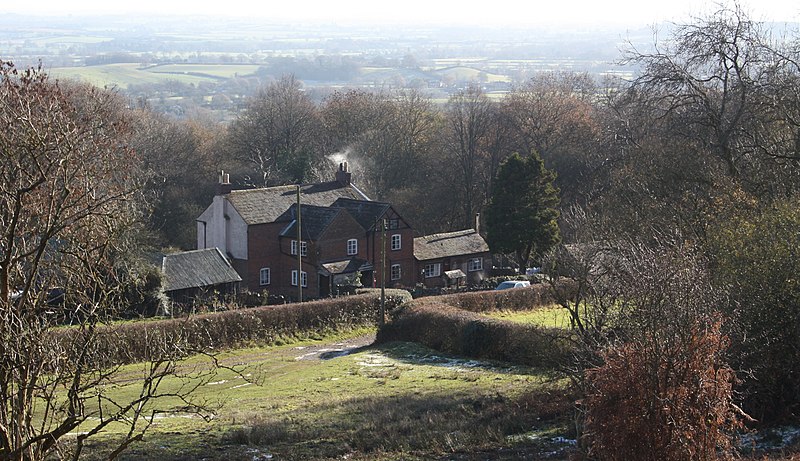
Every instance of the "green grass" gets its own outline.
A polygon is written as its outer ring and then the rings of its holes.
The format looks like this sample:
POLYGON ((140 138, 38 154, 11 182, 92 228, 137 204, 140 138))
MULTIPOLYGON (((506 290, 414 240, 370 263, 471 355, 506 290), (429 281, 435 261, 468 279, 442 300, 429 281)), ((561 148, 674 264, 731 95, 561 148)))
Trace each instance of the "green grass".
POLYGON ((155 73, 188 74, 202 75, 219 78, 232 78, 238 76, 252 75, 261 67, 257 65, 231 64, 168 64, 149 67, 145 71, 155 73))
MULTIPOLYGON (((325 360, 301 358, 331 338, 276 347, 244 349, 220 354, 218 360, 240 372, 222 369, 205 378, 194 397, 218 407, 211 423, 187 414, 156 420, 143 442, 133 446, 122 459, 250 459, 268 453, 279 459, 428 459, 450 453, 516 452, 523 453, 553 448, 550 437, 536 434, 565 433, 563 416, 572 405, 565 395, 564 384, 548 371, 448 357, 412 343, 392 343, 325 360)), ((140 365, 124 368, 130 381, 120 383, 112 392, 121 399, 138 393, 140 365)), ((116 427, 92 443, 87 459, 102 457, 105 441, 115 438, 116 427)), ((206 358, 193 357, 180 369, 200 373, 210 365, 206 358)), ((176 378, 164 382, 167 390, 187 383, 176 378)), ((181 401, 166 399, 159 406, 180 408, 181 401)))
POLYGON ((53 78, 82 80, 100 87, 115 86, 126 89, 130 84, 159 83, 169 81, 176 81, 195 84, 216 81, 220 79, 252 74, 259 67, 254 65, 226 64, 215 65, 211 64, 175 64, 145 67, 137 63, 121 63, 104 65, 77 67, 64 67, 47 69, 53 78))
POLYGON ((533 310, 519 311, 498 311, 486 313, 485 316, 521 323, 533 324, 544 327, 567 329, 570 327, 570 316, 566 309, 557 305, 552 305, 533 310))

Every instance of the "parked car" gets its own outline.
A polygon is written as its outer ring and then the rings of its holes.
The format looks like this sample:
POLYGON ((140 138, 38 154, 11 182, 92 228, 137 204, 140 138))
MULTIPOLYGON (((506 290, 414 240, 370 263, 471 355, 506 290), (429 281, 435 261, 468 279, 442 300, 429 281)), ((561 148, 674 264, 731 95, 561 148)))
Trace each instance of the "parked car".
POLYGON ((529 287, 531 282, 527 281, 513 280, 511 281, 505 281, 500 283, 495 289, 496 290, 512 289, 513 288, 529 287))

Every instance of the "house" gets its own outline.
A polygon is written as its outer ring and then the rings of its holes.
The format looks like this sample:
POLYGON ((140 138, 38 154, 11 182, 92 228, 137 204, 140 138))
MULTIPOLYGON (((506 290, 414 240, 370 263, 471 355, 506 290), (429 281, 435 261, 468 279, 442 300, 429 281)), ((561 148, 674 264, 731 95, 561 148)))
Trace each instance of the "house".
POLYGON ((236 294, 242 279, 219 249, 215 248, 211 248, 166 255, 162 258, 163 288, 165 293, 172 302, 183 304, 192 304, 196 301, 204 301, 214 294, 236 294))
POLYGON ((491 255, 488 245, 476 229, 468 229, 460 231, 422 236, 414 239, 414 252, 418 273, 418 282, 429 288, 471 285, 479 285, 488 275, 488 271, 491 267, 491 255))
POLYGON ((197 248, 219 248, 229 259, 233 267, 242 277, 243 286, 252 291, 268 290, 270 294, 282 295, 296 300, 302 293, 303 299, 329 296, 337 286, 358 283, 368 286, 380 285, 382 273, 386 273, 387 286, 412 286, 415 280, 413 249, 413 230, 389 204, 372 201, 351 182, 351 176, 344 162, 338 170, 334 181, 298 186, 282 186, 245 190, 232 190, 227 176, 221 175, 218 193, 211 204, 197 220, 197 248), (380 266, 384 254, 386 263, 382 271, 380 266), (385 238, 382 225, 385 221, 386 225, 385 238), (386 251, 381 252, 381 241, 386 251))

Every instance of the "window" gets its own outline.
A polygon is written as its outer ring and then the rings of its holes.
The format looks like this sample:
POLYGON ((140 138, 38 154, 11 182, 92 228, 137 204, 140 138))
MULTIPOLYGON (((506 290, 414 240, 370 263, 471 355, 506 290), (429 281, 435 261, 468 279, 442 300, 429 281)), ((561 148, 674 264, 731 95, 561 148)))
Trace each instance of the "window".
MULTIPOLYGON (((300 247, 301 251, 301 256, 307 256, 307 242, 305 241, 301 241, 300 247)), ((292 240, 291 243, 291 248, 290 253, 293 255, 297 255, 297 240, 292 240)))
POLYGON ((441 275, 441 263, 435 263, 431 264, 426 264, 424 268, 424 276, 427 278, 437 277, 441 275))
POLYGON ((399 227, 399 220, 395 218, 393 219, 389 219, 388 222, 388 229, 398 229, 399 227))
POLYGON ((390 274, 391 272, 391 280, 400 280, 401 276, 401 267, 399 264, 395 264, 391 266, 390 274))
POLYGON ((401 248, 401 235, 399 234, 393 234, 391 237, 391 250, 400 250, 401 248))
POLYGON ((263 286, 265 285, 269 285, 271 281, 271 275, 270 268, 261 268, 260 271, 260 280, 259 284, 263 286))
MULTIPOLYGON (((297 270, 293 270, 291 274, 292 281, 291 282, 292 286, 297 286, 297 276, 298 272, 297 270)), ((303 287, 307 287, 307 272, 303 271, 301 273, 301 279, 302 285, 303 287)))
POLYGON ((357 239, 349 239, 347 242, 347 255, 356 255, 358 252, 358 243, 357 239))
POLYGON ((482 258, 474 258, 469 260, 468 265, 468 271, 472 272, 473 271, 478 271, 483 270, 482 258))

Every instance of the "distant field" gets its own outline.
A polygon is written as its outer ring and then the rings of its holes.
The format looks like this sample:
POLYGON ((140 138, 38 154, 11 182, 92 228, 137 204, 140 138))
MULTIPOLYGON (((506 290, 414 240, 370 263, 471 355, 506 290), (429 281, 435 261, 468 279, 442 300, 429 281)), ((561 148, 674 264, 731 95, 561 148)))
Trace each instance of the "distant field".
POLYGON ((156 66, 143 66, 137 63, 124 63, 93 66, 53 68, 47 69, 52 77, 63 79, 74 79, 84 81, 100 87, 117 87, 125 89, 132 84, 155 83, 170 81, 177 81, 194 84, 217 81, 221 78, 230 78, 254 73, 258 69, 258 65, 224 64, 175 64, 156 66))
POLYGON ((472 67, 462 66, 456 66, 437 70, 436 73, 451 77, 457 80, 466 81, 464 80, 475 81, 479 80, 479 75, 484 74, 486 83, 505 82, 509 82, 512 80, 507 76, 498 74, 488 73, 472 67))
POLYGON ((97 36, 71 35, 67 35, 63 36, 56 36, 32 40, 35 42, 41 44, 55 44, 60 45, 72 43, 77 44, 92 44, 106 42, 113 40, 111 37, 97 36))
POLYGON ((257 65, 235 64, 168 64, 166 65, 159 65, 146 68, 146 72, 159 73, 184 74, 204 75, 222 78, 232 78, 238 76, 252 75, 261 67, 257 65))

